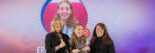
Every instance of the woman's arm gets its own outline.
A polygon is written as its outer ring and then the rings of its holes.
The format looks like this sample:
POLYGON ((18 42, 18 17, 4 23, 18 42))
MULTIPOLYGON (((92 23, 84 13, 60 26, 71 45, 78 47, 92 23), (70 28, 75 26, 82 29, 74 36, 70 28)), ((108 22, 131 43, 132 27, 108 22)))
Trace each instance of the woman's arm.
POLYGON ((85 46, 85 47, 80 50, 82 51, 90 51, 90 47, 89 46, 85 46))
POLYGON ((54 49, 52 45, 52 41, 50 35, 51 34, 47 34, 45 38, 45 45, 46 53, 55 53, 54 49))
POLYGON ((90 48, 90 53, 95 53, 94 50, 94 46, 91 42, 89 46, 90 48))
POLYGON ((115 53, 115 47, 113 43, 112 44, 108 46, 108 52, 111 53, 115 53))
POLYGON ((45 39, 45 41, 46 53, 55 53, 57 51, 61 48, 62 48, 66 45, 62 39, 60 39, 61 43, 59 45, 55 45, 56 43, 57 42, 53 41, 55 37, 56 38, 57 37, 53 34, 48 34, 45 39))
POLYGON ((72 49, 72 53, 78 53, 82 50, 77 49, 72 49))

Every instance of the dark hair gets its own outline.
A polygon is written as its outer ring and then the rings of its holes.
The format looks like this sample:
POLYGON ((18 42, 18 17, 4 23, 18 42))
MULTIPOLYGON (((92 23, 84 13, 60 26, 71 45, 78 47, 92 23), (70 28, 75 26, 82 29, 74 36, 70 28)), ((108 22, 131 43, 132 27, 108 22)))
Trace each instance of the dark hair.
POLYGON ((104 33, 102 37, 100 38, 102 38, 102 42, 106 45, 111 45, 112 41, 112 40, 109 35, 106 27, 105 24, 101 23, 98 23, 95 27, 92 37, 90 45, 91 43, 93 45, 97 37, 96 33, 96 29, 98 25, 99 26, 104 30, 104 33))

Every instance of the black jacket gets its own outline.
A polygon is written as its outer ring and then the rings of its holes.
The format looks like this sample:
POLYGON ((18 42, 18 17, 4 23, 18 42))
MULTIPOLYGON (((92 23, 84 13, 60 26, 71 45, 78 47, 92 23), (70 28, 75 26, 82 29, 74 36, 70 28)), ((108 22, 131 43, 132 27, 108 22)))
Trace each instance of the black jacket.
POLYGON ((58 34, 56 32, 52 32, 52 33, 47 34, 45 40, 45 45, 46 53, 67 53, 67 50, 69 52, 70 51, 69 48, 69 41, 68 43, 69 38, 68 35, 61 33, 62 37, 62 38, 64 41, 66 45, 65 47, 61 48, 57 51, 56 52, 54 48, 56 47, 54 46, 57 46, 61 43, 60 38, 56 36, 58 34))
POLYGON ((115 48, 113 43, 110 45, 105 45, 101 40, 101 38, 96 38, 96 39, 93 45, 91 43, 90 46, 91 49, 90 53, 115 53, 115 48))

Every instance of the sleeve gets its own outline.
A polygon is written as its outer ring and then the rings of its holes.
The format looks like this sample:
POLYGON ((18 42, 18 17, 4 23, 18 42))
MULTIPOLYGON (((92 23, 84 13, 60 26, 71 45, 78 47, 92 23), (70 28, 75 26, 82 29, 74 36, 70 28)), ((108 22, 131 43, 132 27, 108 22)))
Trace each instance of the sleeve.
POLYGON ((111 53, 115 53, 115 47, 113 43, 112 44, 108 46, 108 52, 111 53))
POLYGON ((92 43, 91 42, 89 46, 90 48, 90 53, 95 53, 94 50, 92 43))
POLYGON ((68 35, 65 35, 66 39, 66 41, 65 39, 67 47, 69 51, 70 53, 71 51, 71 44, 69 42, 70 39, 68 35))
POLYGON ((51 39, 50 34, 47 34, 45 40, 45 45, 46 53, 55 53, 54 48, 55 48, 52 43, 52 37, 51 39))

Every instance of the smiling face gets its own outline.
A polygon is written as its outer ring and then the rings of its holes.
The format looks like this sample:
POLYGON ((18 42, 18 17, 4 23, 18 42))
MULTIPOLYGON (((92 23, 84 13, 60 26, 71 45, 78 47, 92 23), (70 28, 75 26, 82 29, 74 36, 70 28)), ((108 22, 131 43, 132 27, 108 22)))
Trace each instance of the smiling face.
POLYGON ((60 3, 58 10, 58 13, 63 20, 67 20, 67 17, 68 19, 71 14, 71 9, 70 4, 63 2, 64 3, 60 3))
POLYGON ((77 36, 77 37, 81 37, 83 34, 83 27, 80 25, 79 25, 75 27, 74 31, 77 36))
POLYGON ((97 37, 102 37, 104 33, 104 31, 102 27, 98 25, 96 28, 96 33, 97 37))
POLYGON ((56 32, 60 32, 62 28, 61 23, 60 21, 56 21, 56 23, 55 28, 56 32))

